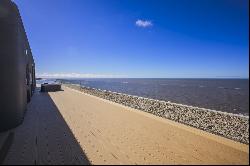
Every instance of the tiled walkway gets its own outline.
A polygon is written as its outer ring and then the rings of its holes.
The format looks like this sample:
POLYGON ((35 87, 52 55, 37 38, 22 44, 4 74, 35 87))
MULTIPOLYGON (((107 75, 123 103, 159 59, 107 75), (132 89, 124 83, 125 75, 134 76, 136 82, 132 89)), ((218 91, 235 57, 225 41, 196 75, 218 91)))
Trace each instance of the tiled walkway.
MULTIPOLYGON (((62 117, 60 113, 52 100, 48 94, 44 93, 36 92, 32 98, 32 100, 28 107, 25 118, 23 124, 16 128, 12 130, 5 133, 1 133, 0 137, 4 140, 9 133, 13 133, 12 135, 13 137, 12 144, 2 164, 89 164, 88 160, 71 131, 62 117)), ((4 142, 7 144, 9 140, 4 142)), ((0 141, 1 144, 1 138, 0 141)))

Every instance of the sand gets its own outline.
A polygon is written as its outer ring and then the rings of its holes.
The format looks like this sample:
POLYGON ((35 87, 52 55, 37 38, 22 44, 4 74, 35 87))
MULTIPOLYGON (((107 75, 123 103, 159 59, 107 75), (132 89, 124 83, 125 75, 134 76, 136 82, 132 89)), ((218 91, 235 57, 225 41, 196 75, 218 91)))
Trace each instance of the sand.
POLYGON ((50 92, 49 94, 66 122, 88 158, 92 164, 249 164, 249 146, 190 127, 143 112, 130 108, 71 89, 63 87, 64 91, 58 92, 50 92))

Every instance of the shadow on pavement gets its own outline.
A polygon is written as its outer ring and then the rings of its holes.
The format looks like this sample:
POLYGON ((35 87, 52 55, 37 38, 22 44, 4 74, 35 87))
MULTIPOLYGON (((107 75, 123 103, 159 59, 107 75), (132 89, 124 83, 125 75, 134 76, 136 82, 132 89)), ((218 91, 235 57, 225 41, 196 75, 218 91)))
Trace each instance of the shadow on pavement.
POLYGON ((5 155, 2 155, 3 164, 53 164, 73 164, 90 165, 90 162, 87 157, 83 150, 74 136, 71 130, 60 113, 57 107, 51 98, 48 93, 40 93, 38 89, 37 89, 28 107, 23 123, 19 126, 13 130, 13 141, 10 142, 10 138, 0 149, 0 152, 4 152, 5 155))

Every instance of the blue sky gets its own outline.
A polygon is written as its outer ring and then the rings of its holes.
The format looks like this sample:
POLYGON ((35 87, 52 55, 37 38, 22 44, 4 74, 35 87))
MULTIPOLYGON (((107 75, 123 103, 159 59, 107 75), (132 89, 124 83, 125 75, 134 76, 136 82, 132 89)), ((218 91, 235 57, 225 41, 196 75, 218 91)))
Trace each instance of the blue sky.
POLYGON ((177 78, 181 77, 188 78, 220 78, 231 77, 248 78, 249 58, 249 15, 248 1, 242 0, 140 0, 29 0, 14 0, 19 7, 35 60, 37 75, 40 76, 68 77, 72 76, 77 77, 150 77, 177 78))

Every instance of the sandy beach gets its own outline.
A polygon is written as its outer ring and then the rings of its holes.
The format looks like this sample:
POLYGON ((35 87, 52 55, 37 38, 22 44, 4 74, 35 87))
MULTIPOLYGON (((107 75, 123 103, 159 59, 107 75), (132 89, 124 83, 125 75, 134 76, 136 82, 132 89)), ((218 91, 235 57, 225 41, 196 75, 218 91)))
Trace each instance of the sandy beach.
POLYGON ((193 128, 164 119, 117 104, 86 94, 65 87, 63 92, 49 93, 55 103, 83 149, 88 157, 92 164, 248 164, 249 160, 248 153, 249 146, 193 128))

